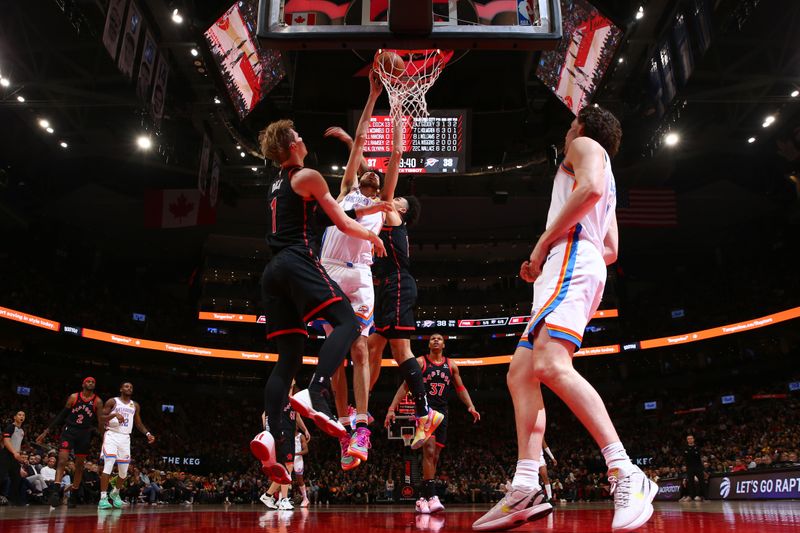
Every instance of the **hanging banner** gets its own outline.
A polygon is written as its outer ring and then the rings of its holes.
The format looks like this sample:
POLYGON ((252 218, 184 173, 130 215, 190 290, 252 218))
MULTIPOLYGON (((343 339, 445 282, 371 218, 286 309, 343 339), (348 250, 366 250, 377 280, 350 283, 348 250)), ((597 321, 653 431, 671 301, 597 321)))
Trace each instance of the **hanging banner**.
POLYGON ((127 0, 110 0, 103 35, 103 44, 113 60, 116 60, 119 43, 123 28, 125 11, 127 0))
POLYGON ((157 48, 156 43, 150 31, 144 30, 145 35, 144 46, 139 64, 137 87, 137 94, 141 100, 147 101, 150 94, 150 89, 154 73, 157 48))
POLYGON ((218 152, 214 152, 212 164, 209 191, 209 202, 212 207, 216 206, 218 198, 221 161, 218 152))
POLYGON ((151 103, 151 113, 156 126, 160 127, 164 112, 166 97, 167 84, 169 73, 169 66, 164 52, 159 54, 157 66, 155 73, 155 81, 151 103))
POLYGON ((198 177, 198 189, 203 196, 207 195, 209 172, 209 162, 211 150, 211 140, 208 134, 204 132, 203 143, 200 158, 198 177))
POLYGON ((125 20, 126 21, 124 35, 118 63, 118 68, 129 80, 133 78, 133 70, 140 37, 142 28, 142 16, 135 2, 131 2, 125 20))

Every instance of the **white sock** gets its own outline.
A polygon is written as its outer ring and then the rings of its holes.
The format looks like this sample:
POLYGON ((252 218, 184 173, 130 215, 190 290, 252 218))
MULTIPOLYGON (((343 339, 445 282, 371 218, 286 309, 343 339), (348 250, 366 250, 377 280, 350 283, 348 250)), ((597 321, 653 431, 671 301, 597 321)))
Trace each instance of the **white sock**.
POLYGON ((626 474, 630 472, 634 467, 627 454, 622 443, 618 441, 619 442, 611 443, 602 449, 602 453, 608 467, 609 471, 613 469, 620 469, 622 473, 626 474))
POLYGON ((550 483, 548 483, 544 486, 546 494, 548 498, 548 499, 552 499, 552 487, 550 483))
POLYGON ((368 422, 368 415, 366 414, 357 414, 356 417, 356 423, 362 423, 367 424, 368 422))
POLYGON ((538 471, 540 466, 538 461, 530 459, 522 459, 518 460, 514 477, 511 484, 516 488, 521 488, 530 490, 539 486, 539 478, 538 471))
POLYGON ((348 417, 339 417, 338 419, 339 423, 346 427, 350 427, 351 423, 350 418, 348 417))
POLYGON ((107 499, 107 491, 101 491, 100 495, 100 499, 103 500, 103 499, 107 499))

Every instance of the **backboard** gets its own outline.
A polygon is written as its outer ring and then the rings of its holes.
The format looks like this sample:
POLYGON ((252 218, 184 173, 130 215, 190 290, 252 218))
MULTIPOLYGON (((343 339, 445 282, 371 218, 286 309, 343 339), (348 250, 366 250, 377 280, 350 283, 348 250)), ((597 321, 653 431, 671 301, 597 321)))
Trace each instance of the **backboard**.
POLYGON ((391 1, 396 1, 402 7, 402 0, 259 0, 258 37, 265 46, 278 49, 374 49, 381 48, 466 50, 471 49, 486 49, 537 50, 554 48, 561 39, 561 14, 559 0, 432 0, 434 19, 432 33, 423 36, 395 34, 389 29, 388 16, 391 1))

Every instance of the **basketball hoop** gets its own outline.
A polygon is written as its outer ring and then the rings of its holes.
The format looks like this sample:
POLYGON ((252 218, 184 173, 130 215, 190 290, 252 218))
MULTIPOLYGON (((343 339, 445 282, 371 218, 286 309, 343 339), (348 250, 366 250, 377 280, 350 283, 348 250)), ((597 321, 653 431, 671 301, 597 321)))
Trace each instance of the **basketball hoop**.
POLYGON ((409 50, 379 49, 375 55, 373 66, 388 94, 390 103, 390 115, 395 126, 403 124, 404 117, 408 117, 412 122, 419 118, 427 118, 429 114, 427 107, 426 94, 438 78, 443 68, 453 55, 453 51, 433 50, 409 50))

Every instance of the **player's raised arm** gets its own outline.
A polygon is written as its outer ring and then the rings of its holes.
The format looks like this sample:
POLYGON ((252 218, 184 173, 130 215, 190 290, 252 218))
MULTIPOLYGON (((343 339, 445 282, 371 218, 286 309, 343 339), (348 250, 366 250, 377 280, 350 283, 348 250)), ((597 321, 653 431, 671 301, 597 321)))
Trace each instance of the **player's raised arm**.
POLYGON ((385 178, 383 187, 380 194, 381 200, 389 202, 393 200, 395 195, 395 191, 399 176, 399 167, 402 154, 402 135, 403 133, 401 124, 395 124, 393 132, 393 146, 385 178))
POLYGON ((312 169, 304 168, 296 173, 291 184, 294 191, 304 197, 313 196, 337 228, 349 236, 370 241, 374 247, 375 255, 382 257, 386 254, 385 248, 380 238, 374 233, 368 230, 353 220, 347 217, 341 207, 332 197, 326 183, 320 173, 312 169))
POLYGON ((473 416, 473 422, 476 422, 480 420, 480 415, 475 408, 468 391, 464 385, 457 365, 451 358, 449 361, 455 387, 455 390, 459 398, 467 407, 468 412, 473 416))

